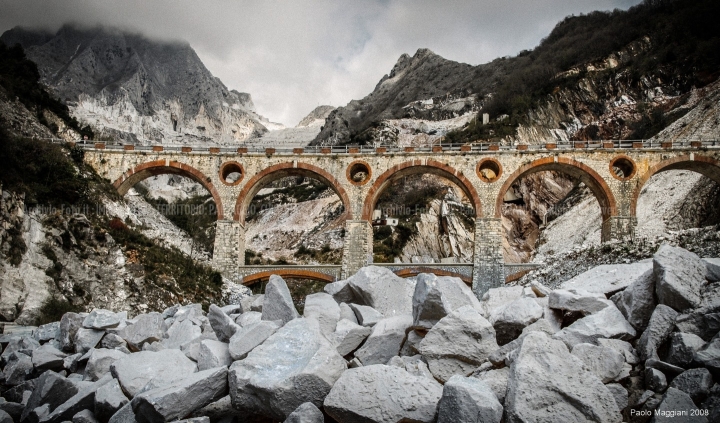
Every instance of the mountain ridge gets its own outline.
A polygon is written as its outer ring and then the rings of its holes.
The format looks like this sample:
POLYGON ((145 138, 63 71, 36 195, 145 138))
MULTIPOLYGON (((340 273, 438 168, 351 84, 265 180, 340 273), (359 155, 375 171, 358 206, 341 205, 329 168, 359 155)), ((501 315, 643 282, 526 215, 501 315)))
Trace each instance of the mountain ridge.
MULTIPOLYGON (((708 0, 647 0, 625 11, 596 12, 564 18, 533 50, 525 50, 513 57, 501 57, 487 63, 474 66, 447 60, 427 49, 419 49, 413 56, 402 54, 389 74, 382 77, 371 93, 333 111, 313 144, 338 144, 399 143, 403 132, 393 120, 404 119, 446 120, 468 115, 473 118, 450 123, 446 142, 457 143, 488 141, 508 144, 544 142, 548 140, 591 139, 606 137, 652 136, 661 126, 649 122, 661 115, 664 125, 677 118, 673 113, 674 104, 656 102, 654 98, 672 100, 713 82, 720 74, 720 32, 709 16, 720 14, 720 5, 708 0), (621 129, 603 123, 623 101, 631 103, 620 120, 609 119, 621 129), (635 109, 635 103, 649 103, 649 107, 635 109), (492 120, 485 124, 481 117, 486 112, 492 120)), ((412 129, 415 134, 433 135, 418 126, 412 129)), ((418 137, 418 142, 428 142, 428 136, 418 137)))
POLYGON ((137 143, 143 138, 158 142, 205 142, 238 143, 266 132, 271 123, 256 112, 250 94, 229 89, 205 67, 189 43, 182 41, 154 41, 140 34, 128 32, 119 28, 98 26, 87 30, 66 24, 53 35, 47 32, 15 28, 5 32, 0 39, 11 46, 18 42, 25 49, 27 57, 38 65, 42 82, 57 96, 64 101, 79 120, 99 129, 103 135, 137 143))
POLYGON ((316 145, 329 144, 347 144, 360 138, 360 144, 368 139, 360 135, 377 122, 390 119, 411 118, 438 120, 455 118, 474 109, 475 98, 469 98, 473 91, 488 91, 494 81, 503 71, 503 66, 491 66, 484 68, 478 68, 471 65, 446 59, 425 48, 421 48, 412 56, 405 54, 401 55, 390 72, 382 77, 371 93, 359 100, 352 100, 345 106, 339 107, 329 115, 321 132, 312 143, 316 145), (465 99, 464 104, 459 108, 454 104, 450 107, 444 107, 460 99, 465 99), (428 99, 434 100, 431 104, 413 104, 428 99), (468 89, 477 85, 480 79, 479 88, 468 89))

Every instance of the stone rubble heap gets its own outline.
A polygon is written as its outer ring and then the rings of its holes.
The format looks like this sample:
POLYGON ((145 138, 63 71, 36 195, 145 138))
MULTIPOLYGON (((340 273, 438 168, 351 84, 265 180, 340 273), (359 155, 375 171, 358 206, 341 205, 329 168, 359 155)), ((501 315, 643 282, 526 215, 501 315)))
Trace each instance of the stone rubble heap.
POLYGON ((490 289, 480 301, 460 279, 421 274, 415 280, 403 279, 384 268, 368 266, 346 280, 328 284, 323 292, 307 296, 303 316, 298 314, 283 278, 272 276, 263 295, 249 296, 222 308, 212 305, 206 314, 197 303, 128 318, 127 314, 97 309, 88 314, 65 313, 61 321, 41 326, 28 336, 2 335, 0 422, 163 422, 180 420, 198 422, 453 422, 582 422, 662 421, 662 413, 687 411, 673 421, 720 422, 720 315, 720 259, 702 259, 684 249, 663 245, 651 261, 590 270, 553 291, 540 284, 490 289))

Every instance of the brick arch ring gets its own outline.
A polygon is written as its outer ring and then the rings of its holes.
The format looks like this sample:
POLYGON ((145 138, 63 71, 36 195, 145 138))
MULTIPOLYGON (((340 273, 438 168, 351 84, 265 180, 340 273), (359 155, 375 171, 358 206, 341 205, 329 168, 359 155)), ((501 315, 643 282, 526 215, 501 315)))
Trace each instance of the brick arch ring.
POLYGON ((469 286, 472 287, 472 278, 459 273, 444 270, 435 268, 427 267, 422 267, 422 265, 417 266, 419 267, 401 269, 394 272, 397 276, 404 278, 408 278, 417 276, 422 273, 431 273, 437 276, 451 276, 459 278, 469 286))
POLYGON ((315 280, 328 283, 335 282, 335 278, 329 275, 318 272, 308 270, 276 269, 278 270, 264 271, 245 276, 242 281, 242 285, 249 286, 261 282, 269 280, 271 275, 277 275, 286 278, 295 278, 315 280))
POLYGON ((138 165, 122 174, 113 184, 113 185, 121 195, 125 195, 135 184, 151 176, 166 174, 173 174, 187 177, 201 184, 212 196, 216 206, 217 212, 217 219, 221 221, 224 217, 222 202, 220 196, 212 183, 210 178, 198 170, 186 164, 175 161, 157 160, 138 165))
POLYGON ((478 194, 471 182, 460 172, 446 164, 429 158, 426 162, 419 160, 408 161, 394 166, 386 171, 378 177, 367 193, 364 203, 362 213, 362 220, 368 221, 372 219, 372 214, 375 206, 380 195, 394 179, 404 176, 424 173, 428 173, 448 179, 460 188, 471 201, 475 210, 476 217, 482 217, 482 205, 478 194))
POLYGON ((649 168, 639 179, 634 191, 630 205, 631 215, 636 216, 636 211, 638 199, 643 187, 652 176, 661 172, 671 170, 690 170, 701 174, 711 179, 715 182, 720 185, 720 161, 711 157, 695 155, 684 155, 665 160, 649 168))
POLYGON ((351 220, 352 216, 351 205, 348 195, 342 186, 333 175, 318 167, 305 163, 300 162, 296 163, 291 162, 287 162, 271 166, 258 173, 246 182, 236 200, 233 218, 237 221, 244 223, 249 205, 253 198, 262 187, 271 182, 289 176, 303 176, 317 179, 329 186, 340 198, 344 206, 346 217, 351 220))
POLYGON ((547 158, 539 159, 522 166, 510 175, 500 189, 495 206, 495 217, 501 217, 502 204, 506 193, 514 183, 524 177, 540 171, 547 171, 552 170, 567 174, 578 179, 589 187, 600 204, 603 222, 612 216, 617 214, 616 201, 612 192, 606 182, 598 173, 588 166, 571 158, 561 157, 549 157, 547 158))

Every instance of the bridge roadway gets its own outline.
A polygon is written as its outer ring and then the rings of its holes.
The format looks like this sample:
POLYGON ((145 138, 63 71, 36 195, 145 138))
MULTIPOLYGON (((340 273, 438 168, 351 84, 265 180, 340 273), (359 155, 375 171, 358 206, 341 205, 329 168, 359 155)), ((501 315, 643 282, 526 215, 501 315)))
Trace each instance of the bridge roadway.
POLYGON ((478 296, 492 287, 501 285, 516 266, 504 264, 502 250, 501 208, 507 192, 516 181, 535 172, 552 170, 562 172, 584 183, 597 198, 602 214, 602 241, 629 239, 635 235, 637 199, 644 185, 654 174, 673 169, 683 169, 698 172, 720 183, 720 141, 661 142, 645 140, 641 141, 552 142, 542 145, 501 146, 494 144, 450 145, 426 147, 315 147, 287 149, 254 149, 250 147, 213 147, 107 145, 102 143, 85 145, 85 160, 102 176, 112 181, 120 194, 124 194, 136 183, 152 175, 163 174, 179 174, 199 182, 211 193, 217 206, 217 219, 213 264, 229 277, 250 284, 274 272, 323 280, 344 279, 372 261, 372 213, 381 194, 393 181, 408 175, 428 172, 447 179, 463 190, 475 212, 474 262, 464 265, 390 265, 398 274, 413 275, 418 266, 443 274, 456 274, 471 283, 478 296), (341 266, 296 266, 264 270, 244 265, 246 215, 252 199, 262 187, 273 181, 286 176, 304 176, 318 179, 331 187, 345 205, 345 239, 341 266))

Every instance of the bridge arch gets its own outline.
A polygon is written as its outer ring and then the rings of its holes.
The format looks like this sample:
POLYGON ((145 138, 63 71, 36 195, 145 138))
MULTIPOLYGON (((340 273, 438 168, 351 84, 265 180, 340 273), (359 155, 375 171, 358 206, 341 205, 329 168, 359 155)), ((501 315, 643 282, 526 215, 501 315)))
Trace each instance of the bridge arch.
POLYGON ((362 220, 370 221, 376 204, 382 193, 388 186, 393 181, 400 177, 424 173, 429 173, 449 180, 459 187, 471 201, 475 210, 476 217, 482 217, 482 205, 478 194, 471 182, 459 171, 444 163, 431 159, 424 160, 414 160, 405 162, 394 166, 386 171, 378 177, 367 193, 364 203, 362 213, 362 220))
POLYGON ((212 196, 216 206, 217 212, 217 219, 222 220, 224 216, 221 197, 212 183, 210 178, 195 168, 186 164, 175 161, 157 160, 141 164, 123 173, 112 185, 118 190, 120 195, 124 195, 137 183, 151 176, 166 174, 173 174, 187 177, 201 184, 212 196))
POLYGON ((640 177, 632 197, 630 207, 631 215, 635 216, 639 197, 644 185, 655 175, 662 172, 672 170, 687 170, 699 173, 709 178, 720 185, 720 161, 710 157, 702 156, 701 155, 684 155, 665 160, 651 167, 640 177))
POLYGON ((295 278, 315 280, 328 283, 335 282, 335 278, 333 276, 319 272, 300 269, 277 269, 275 270, 263 271, 245 276, 242 281, 243 285, 249 286, 261 282, 269 280, 271 275, 277 275, 286 278, 295 278))
POLYGON ((394 272, 398 277, 407 278, 414 277, 422 273, 431 273, 437 276, 451 276, 459 278, 468 285, 471 286, 472 284, 472 278, 468 276, 458 273, 450 271, 435 268, 418 266, 419 267, 409 267, 404 269, 398 270, 394 272))
POLYGON ((612 192, 606 182, 598 173, 588 166, 571 158, 561 157, 549 157, 530 162, 522 166, 510 175, 500 189, 496 200, 495 209, 495 217, 501 217, 501 213, 503 202, 505 195, 512 185, 524 177, 528 176, 537 172, 546 171, 558 171, 569 175, 583 182, 592 192, 600 204, 602 217, 603 222, 612 216, 617 214, 616 201, 612 192))
POLYGON ((282 178, 290 176, 300 176, 313 178, 319 180, 331 188, 338 196, 342 202, 347 216, 351 219, 352 213, 350 199, 346 192, 342 186, 333 175, 318 167, 305 163, 297 162, 299 163, 287 162, 268 167, 252 177, 243 187, 236 201, 233 219, 244 224, 248 208, 253 198, 261 188, 269 183, 282 178))

